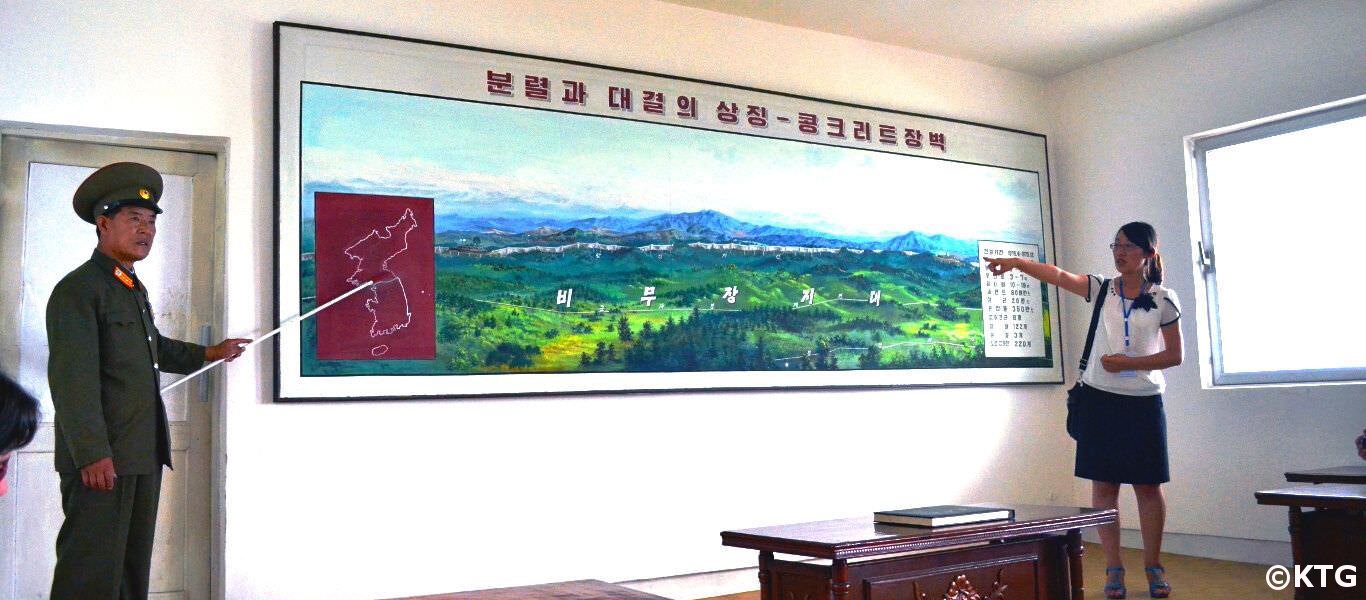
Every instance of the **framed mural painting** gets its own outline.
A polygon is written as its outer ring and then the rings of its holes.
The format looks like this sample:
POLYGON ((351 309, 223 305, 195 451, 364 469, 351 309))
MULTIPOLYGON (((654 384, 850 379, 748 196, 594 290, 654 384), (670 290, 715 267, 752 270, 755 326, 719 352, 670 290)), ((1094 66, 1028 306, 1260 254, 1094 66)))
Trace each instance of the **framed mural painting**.
POLYGON ((277 397, 282 400, 483 396, 551 393, 1043 383, 1062 382, 1056 291, 1018 275, 994 278, 985 270, 985 256, 1025 256, 1048 262, 1053 244, 1045 139, 1041 135, 866 106, 624 69, 433 42, 277 23, 277 316, 283 322, 369 282, 369 286, 282 333, 277 346, 277 397))

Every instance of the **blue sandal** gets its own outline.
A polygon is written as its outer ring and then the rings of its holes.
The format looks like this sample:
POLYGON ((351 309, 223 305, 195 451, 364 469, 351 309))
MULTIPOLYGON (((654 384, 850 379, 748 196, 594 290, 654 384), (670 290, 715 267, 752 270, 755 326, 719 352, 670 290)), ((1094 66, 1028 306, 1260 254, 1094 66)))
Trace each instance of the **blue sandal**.
POLYGON ((1104 593, 1106 598, 1112 600, 1122 600, 1126 598, 1127 594, 1127 590, 1124 581, 1125 568, 1121 567, 1107 567, 1105 570, 1107 581, 1104 587, 1104 593), (1118 581, 1113 582, 1109 581, 1117 576, 1118 581))
POLYGON ((1145 572, 1149 577, 1149 594, 1151 598, 1169 598, 1171 591, 1171 587, 1165 576, 1165 569, 1161 566, 1144 567, 1145 572))

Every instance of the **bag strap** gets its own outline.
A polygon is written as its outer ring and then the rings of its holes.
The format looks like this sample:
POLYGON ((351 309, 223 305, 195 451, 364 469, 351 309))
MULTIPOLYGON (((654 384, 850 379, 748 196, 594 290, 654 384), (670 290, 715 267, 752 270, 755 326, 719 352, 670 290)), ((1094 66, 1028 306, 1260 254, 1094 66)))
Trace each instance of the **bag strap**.
POLYGON ((1079 370, 1079 374, 1085 371, 1091 351, 1103 303, 1107 293, 1110 279, 1106 279, 1102 281, 1099 290, 1098 295, 1093 303, 1093 310, 1089 328, 1080 362, 1079 370))

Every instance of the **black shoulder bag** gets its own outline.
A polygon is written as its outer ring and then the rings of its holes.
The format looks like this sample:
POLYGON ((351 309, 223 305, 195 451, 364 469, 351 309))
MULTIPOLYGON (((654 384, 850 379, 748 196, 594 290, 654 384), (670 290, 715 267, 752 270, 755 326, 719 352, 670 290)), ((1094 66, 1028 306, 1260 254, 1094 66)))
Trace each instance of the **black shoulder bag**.
POLYGON ((1079 440, 1080 428, 1078 410, 1085 394, 1085 387, 1080 380, 1087 366, 1103 304, 1108 292, 1109 279, 1104 279, 1100 285, 1098 294, 1093 303, 1093 310, 1087 335, 1079 365, 1078 381, 1067 391, 1067 406, 1066 429, 1068 434, 1075 440, 1079 440))

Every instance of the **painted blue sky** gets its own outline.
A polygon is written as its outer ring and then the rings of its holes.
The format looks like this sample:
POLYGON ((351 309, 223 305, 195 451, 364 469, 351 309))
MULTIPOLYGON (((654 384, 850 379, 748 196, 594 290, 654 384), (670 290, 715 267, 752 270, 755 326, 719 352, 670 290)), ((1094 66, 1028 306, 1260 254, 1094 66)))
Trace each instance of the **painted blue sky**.
MULTIPOLYGON (((303 183, 369 193, 436 197, 435 214, 502 216, 530 204, 538 213, 550 208, 575 217, 691 212, 711 209, 751 223, 811 229, 849 238, 885 239, 911 231, 957 237, 1041 243, 1042 230, 1038 178, 1034 173, 783 140, 573 114, 308 84, 304 86, 302 107, 303 183)), ((311 199, 305 198, 303 217, 312 218, 311 199)))

